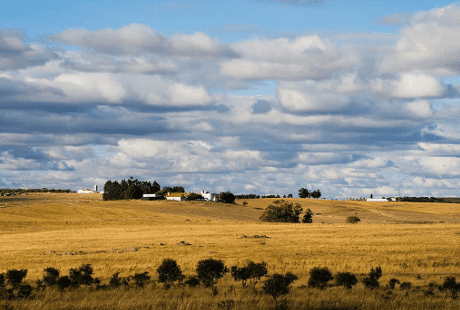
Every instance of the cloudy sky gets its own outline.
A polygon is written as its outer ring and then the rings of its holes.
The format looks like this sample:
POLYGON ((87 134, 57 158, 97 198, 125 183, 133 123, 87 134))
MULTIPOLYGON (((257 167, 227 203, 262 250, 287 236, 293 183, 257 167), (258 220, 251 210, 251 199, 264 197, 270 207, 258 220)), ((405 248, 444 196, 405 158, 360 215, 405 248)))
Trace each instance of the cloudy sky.
POLYGON ((297 194, 299 188, 320 189, 326 198, 398 196, 458 196, 460 185, 460 3, 448 1, 408 0, 397 1, 305 0, 165 1, 17 1, 4 2, 0 11, 0 188, 68 188, 75 190, 129 177, 159 182, 162 186, 183 185, 187 191, 201 191, 268 194, 297 194))

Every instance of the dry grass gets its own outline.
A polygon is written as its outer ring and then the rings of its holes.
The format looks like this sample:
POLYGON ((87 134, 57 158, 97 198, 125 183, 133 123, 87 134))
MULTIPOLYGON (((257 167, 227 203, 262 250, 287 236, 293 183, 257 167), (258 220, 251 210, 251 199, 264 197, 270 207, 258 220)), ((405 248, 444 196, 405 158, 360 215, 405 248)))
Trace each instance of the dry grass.
MULTIPOLYGON (((368 300, 369 309, 381 307, 383 302, 394 310, 398 295, 385 300, 359 285, 353 290, 353 299, 346 291, 336 288, 318 291, 299 288, 308 281, 308 271, 314 266, 327 266, 332 272, 351 271, 361 279, 372 267, 381 266, 384 274, 380 282, 387 283, 390 277, 412 282, 412 286, 426 286, 431 280, 442 284, 443 276, 460 276, 460 206, 456 204, 410 203, 373 203, 350 201, 333 201, 293 199, 314 212, 313 224, 291 224, 259 223, 258 218, 272 199, 245 200, 249 203, 245 208, 241 200, 235 205, 206 202, 127 201, 103 202, 100 194, 33 194, 20 197, 28 200, 0 199, 0 273, 10 269, 28 269, 27 281, 32 282, 41 277, 45 267, 60 268, 62 275, 84 263, 92 264, 96 276, 106 283, 113 273, 120 271, 122 276, 147 271, 156 280, 156 269, 164 258, 175 258, 186 275, 194 274, 198 260, 210 257, 223 260, 228 266, 241 265, 247 260, 267 262, 270 274, 291 271, 299 277, 289 298, 291 303, 315 308, 320 301, 332 303, 348 302, 349 308, 360 305, 361 300, 368 300), (352 215, 361 218, 360 224, 345 224, 345 218, 352 215), (190 246, 176 245, 185 240, 190 246), (255 235, 270 238, 254 238, 255 235)), ((82 299, 79 291, 63 293, 54 290, 40 293, 30 300, 12 303, 16 308, 34 309, 132 309, 155 305, 152 309, 198 309, 215 308, 218 301, 225 298, 234 299, 238 309, 264 309, 272 305, 273 301, 269 296, 244 293, 229 274, 218 283, 222 293, 215 297, 198 294, 201 289, 176 288, 165 293, 162 288, 124 291, 92 292, 82 299)), ((454 309, 455 302, 438 296, 430 300, 417 298, 416 292, 407 297, 402 296, 398 309, 408 309, 416 303, 419 308, 433 308, 430 303, 454 309)))

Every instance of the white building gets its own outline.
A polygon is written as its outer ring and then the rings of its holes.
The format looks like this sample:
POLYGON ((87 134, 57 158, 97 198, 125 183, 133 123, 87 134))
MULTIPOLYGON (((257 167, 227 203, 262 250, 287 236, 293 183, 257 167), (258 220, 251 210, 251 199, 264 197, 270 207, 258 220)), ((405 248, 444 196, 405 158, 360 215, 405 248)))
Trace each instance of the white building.
POLYGON ((77 193, 82 194, 91 194, 94 192, 90 189, 81 189, 77 191, 77 193))
POLYGON ((187 200, 186 195, 188 194, 184 193, 167 193, 169 194, 164 197, 168 200, 182 201, 187 200))
POLYGON ((97 193, 98 192, 98 188, 96 184, 94 185, 93 186, 93 192, 97 193))
POLYGON ((205 200, 210 201, 218 201, 219 197, 219 195, 214 193, 211 193, 207 191, 201 191, 201 195, 205 200))
POLYGON ((162 195, 150 194, 143 194, 143 198, 141 199, 146 200, 158 200, 163 199, 163 196, 162 195))

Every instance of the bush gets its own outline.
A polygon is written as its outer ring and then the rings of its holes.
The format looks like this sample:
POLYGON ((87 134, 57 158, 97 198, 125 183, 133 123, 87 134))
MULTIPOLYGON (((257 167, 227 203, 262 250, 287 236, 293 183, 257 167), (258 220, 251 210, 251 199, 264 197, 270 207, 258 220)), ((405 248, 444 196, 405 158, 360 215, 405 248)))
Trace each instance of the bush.
POLYGON ((52 267, 47 267, 49 268, 44 269, 43 281, 46 287, 47 286, 53 286, 57 285, 57 281, 58 281, 60 275, 60 271, 59 270, 52 267))
POLYGON ((221 192, 219 195, 219 200, 228 203, 233 203, 235 200, 235 195, 228 191, 226 192, 221 192))
POLYGON ((361 221, 358 217, 354 216, 349 216, 348 218, 347 216, 346 222, 348 223, 355 224, 361 221))
POLYGON ((355 275, 350 273, 351 272, 338 272, 335 277, 337 287, 338 286, 343 286, 344 288, 351 289, 358 281, 355 275))
POLYGON ((367 277, 363 279, 363 283, 367 288, 374 289, 379 287, 380 285, 378 279, 382 276, 382 272, 381 267, 376 267, 376 269, 372 268, 368 276, 369 277, 367 277))
POLYGON ((216 260, 211 258, 199 261, 196 270, 197 276, 201 283, 203 283, 206 287, 210 287, 214 290, 216 289, 217 281, 224 276, 224 274, 228 273, 228 269, 221 260, 216 260))
POLYGON ((147 282, 150 280, 150 276, 148 276, 149 271, 148 273, 147 271, 142 273, 137 273, 131 278, 134 280, 136 287, 144 287, 146 282, 147 282))
POLYGON ((186 281, 185 280, 184 284, 189 286, 190 287, 195 287, 199 285, 200 283, 200 279, 196 276, 192 276, 188 277, 186 281))
POLYGON ((407 290, 411 288, 412 284, 411 282, 402 282, 400 285, 400 289, 403 290, 407 290))
POLYGON ((257 282, 261 277, 266 275, 268 271, 267 270, 265 262, 259 263, 255 263, 251 261, 244 267, 240 268, 236 266, 231 266, 231 273, 235 281, 242 281, 243 288, 247 287, 247 280, 250 280, 252 285, 255 286, 257 282))
POLYGON ((439 290, 442 291, 449 291, 451 294, 452 298, 457 298, 457 295, 460 290, 460 283, 456 283, 456 281, 455 277, 446 277, 444 282, 442 286, 439 286, 439 290))
POLYGON ((319 268, 321 267, 313 267, 309 272, 310 276, 308 282, 308 287, 315 287, 324 288, 329 281, 333 279, 333 277, 331 273, 327 267, 319 268))
POLYGON ((308 208, 302 220, 302 223, 312 223, 312 218, 313 214, 311 210, 309 209, 308 208))
POLYGON ((397 279, 393 278, 389 280, 389 284, 388 285, 390 289, 394 289, 396 284, 400 284, 400 281, 397 279))
POLYGON ((12 269, 7 271, 6 276, 7 284, 11 285, 13 288, 17 288, 21 284, 23 280, 26 277, 27 273, 27 269, 21 270, 12 269))
POLYGON ((167 258, 163 260, 162 264, 158 267, 157 272, 159 276, 159 281, 160 283, 164 283, 165 288, 169 288, 175 281, 181 281, 185 278, 184 277, 180 268, 175 260, 168 258, 167 258))
POLYGON ((72 285, 72 282, 69 276, 61 276, 57 281, 57 286, 62 290, 67 288, 72 285))
POLYGON ((266 280, 262 288, 266 294, 270 295, 275 299, 276 308, 278 305, 277 298, 288 294, 290 290, 290 285, 299 278, 293 274, 289 272, 284 275, 279 274, 275 273, 270 278, 266 280))
POLYGON ((70 269, 69 273, 69 277, 71 281, 71 285, 75 287, 80 287, 78 286, 82 285, 88 286, 96 282, 94 278, 92 277, 93 271, 93 267, 92 269, 91 264, 83 264, 77 269, 70 269))
POLYGON ((303 209, 299 203, 294 204, 292 203, 286 202, 283 200, 276 200, 266 208, 259 220, 266 222, 284 222, 299 223, 299 216, 303 209))

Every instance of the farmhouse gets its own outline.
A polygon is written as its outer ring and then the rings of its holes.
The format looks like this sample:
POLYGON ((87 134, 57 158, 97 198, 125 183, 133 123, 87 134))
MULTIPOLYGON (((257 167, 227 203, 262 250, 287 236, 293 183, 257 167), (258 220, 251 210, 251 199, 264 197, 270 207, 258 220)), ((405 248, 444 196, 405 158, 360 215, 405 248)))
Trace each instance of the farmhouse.
POLYGON ((373 198, 369 198, 365 201, 374 202, 381 202, 396 201, 396 199, 395 198, 391 198, 385 199, 387 198, 377 199, 373 198))
POLYGON ((201 195, 205 200, 210 201, 218 201, 219 197, 219 195, 215 193, 211 193, 207 191, 201 191, 201 195))
POLYGON ((187 200, 187 197, 188 193, 167 193, 169 194, 164 197, 168 200, 182 201, 187 200))

